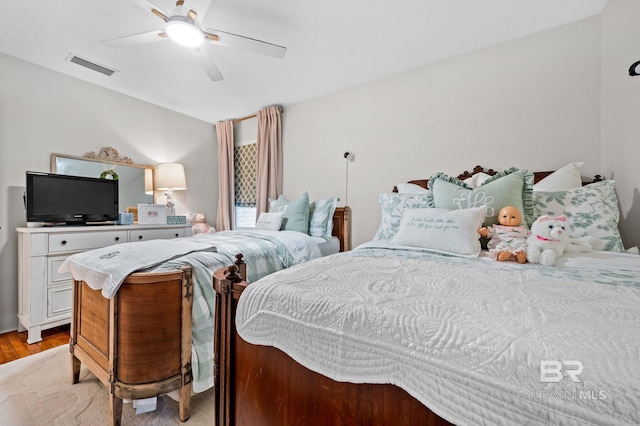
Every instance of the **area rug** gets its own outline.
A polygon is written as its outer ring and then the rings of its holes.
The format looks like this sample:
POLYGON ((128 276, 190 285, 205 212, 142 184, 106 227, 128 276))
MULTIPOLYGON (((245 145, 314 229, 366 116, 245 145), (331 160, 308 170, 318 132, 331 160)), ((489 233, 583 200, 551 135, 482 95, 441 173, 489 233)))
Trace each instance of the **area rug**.
MULTIPOLYGON (((71 384, 71 365, 69 347, 65 345, 0 365, 0 425, 24 426, 43 425, 96 425, 109 423, 108 392, 95 376, 83 366, 81 371, 79 384, 71 384)), ((187 424, 179 421, 178 403, 166 395, 158 398, 156 410, 148 413, 137 414, 131 403, 123 403, 122 425, 212 425, 214 420, 214 390, 210 390, 193 396, 191 400, 191 414, 187 424)))

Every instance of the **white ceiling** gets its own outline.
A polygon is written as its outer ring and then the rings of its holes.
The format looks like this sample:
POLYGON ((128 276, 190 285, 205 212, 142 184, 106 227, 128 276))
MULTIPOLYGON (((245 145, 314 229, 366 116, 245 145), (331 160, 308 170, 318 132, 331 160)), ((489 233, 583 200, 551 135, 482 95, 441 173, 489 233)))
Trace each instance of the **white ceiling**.
MULTIPOLYGON (((185 2, 200 14, 206 9, 202 26, 242 35, 288 47, 284 60, 221 46, 210 46, 209 51, 225 78, 221 81, 212 82, 189 51, 168 39, 147 44, 118 48, 103 46, 100 41, 162 28, 163 21, 132 0, 3 0, 0 18, 0 51, 7 54, 98 85, 210 122, 252 114, 264 106, 275 104, 288 105, 361 83, 582 19, 601 13, 608 0, 334 0, 312 1, 286 0, 211 0, 189 0, 185 2), (70 53, 117 70, 111 78, 65 60, 70 53)), ((150 0, 169 13, 176 3, 170 0, 150 0)))

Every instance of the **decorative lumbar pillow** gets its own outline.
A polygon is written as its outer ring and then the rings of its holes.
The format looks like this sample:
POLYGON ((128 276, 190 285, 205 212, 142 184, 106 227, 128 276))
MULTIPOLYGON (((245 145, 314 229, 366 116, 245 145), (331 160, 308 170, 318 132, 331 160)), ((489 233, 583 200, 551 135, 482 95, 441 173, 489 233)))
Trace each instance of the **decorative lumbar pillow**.
POLYGON ((378 229, 373 239, 376 240, 390 240, 397 232, 405 209, 410 208, 425 208, 429 207, 429 198, 430 190, 425 194, 415 194, 383 193, 378 196, 381 209, 381 221, 378 229))
POLYGON ((532 201, 533 173, 528 171, 515 168, 511 168, 486 179, 480 186, 473 188, 456 178, 448 176, 443 173, 438 173, 429 178, 429 187, 431 191, 429 203, 430 207, 450 209, 462 209, 485 206, 487 210, 483 226, 489 226, 497 223, 497 217, 499 212, 503 207, 512 205, 522 212, 528 227, 534 220, 532 201))
POLYGON ((534 214, 538 217, 544 215, 555 216, 564 215, 570 220, 570 237, 576 239, 586 237, 597 240, 592 242, 592 249, 625 252, 618 228, 619 214, 617 197, 615 193, 615 181, 608 180, 594 183, 567 191, 544 192, 538 191, 533 193, 534 207, 534 214))
POLYGON ((565 191, 581 187, 582 185, 581 172, 580 168, 585 163, 581 162, 573 162, 557 170, 538 182, 533 187, 533 191, 544 191, 548 192, 559 191, 565 191))
POLYGON ((309 235, 319 237, 330 238, 333 230, 333 216, 336 208, 337 198, 329 198, 312 202, 309 206, 309 235))
POLYGON ((279 231, 283 220, 284 212, 262 212, 256 222, 255 227, 256 230, 264 230, 279 231))
POLYGON ((282 197, 279 197, 275 204, 275 211, 284 212, 281 230, 289 230, 308 233, 309 225, 309 201, 308 192, 305 192, 297 199, 285 204, 286 198, 282 197))
POLYGON ((434 208, 410 209, 405 209, 397 234, 391 239, 394 244, 424 248, 445 253, 469 256, 478 256, 481 249, 478 230, 482 225, 486 211, 486 206, 481 207, 455 210, 434 208))

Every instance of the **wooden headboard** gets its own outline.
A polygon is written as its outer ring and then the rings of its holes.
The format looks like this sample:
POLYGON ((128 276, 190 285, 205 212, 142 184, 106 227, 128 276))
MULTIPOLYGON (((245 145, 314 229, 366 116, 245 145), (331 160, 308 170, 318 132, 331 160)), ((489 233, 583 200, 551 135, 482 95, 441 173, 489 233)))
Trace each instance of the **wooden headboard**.
POLYGON ((351 214, 349 205, 344 207, 337 207, 334 213, 333 220, 333 226, 332 235, 338 237, 340 241, 340 251, 347 251, 351 249, 351 214))
MULTIPOLYGON (((493 176, 499 172, 492 169, 485 169, 481 166, 478 165, 474 167, 473 172, 465 171, 456 177, 461 180, 467 179, 478 173, 482 172, 487 174, 493 176)), ((534 172, 534 183, 538 182, 552 173, 554 171, 544 171, 540 172, 534 172)), ((420 179, 408 181, 408 183, 415 184, 420 186, 424 188, 428 188, 428 179, 420 179)), ((601 175, 595 175, 593 180, 587 181, 583 181, 583 186, 591 183, 598 182, 603 180, 601 175)), ((398 192, 397 187, 393 187, 393 192, 398 192)))

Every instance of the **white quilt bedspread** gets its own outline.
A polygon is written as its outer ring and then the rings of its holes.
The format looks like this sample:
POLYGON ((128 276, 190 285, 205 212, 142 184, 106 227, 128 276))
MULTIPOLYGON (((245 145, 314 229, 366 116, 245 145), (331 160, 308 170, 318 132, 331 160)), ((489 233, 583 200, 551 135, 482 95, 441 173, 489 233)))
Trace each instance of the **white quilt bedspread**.
POLYGON ((603 261, 612 254, 593 253, 564 259, 562 268, 441 256, 422 253, 365 248, 323 258, 279 272, 250 285, 240 299, 237 314, 238 333, 250 343, 277 346, 304 366, 339 381, 362 383, 390 383, 400 386, 446 420, 462 425, 501 424, 605 425, 610 424, 640 424, 640 256, 614 255, 615 261, 603 261))

